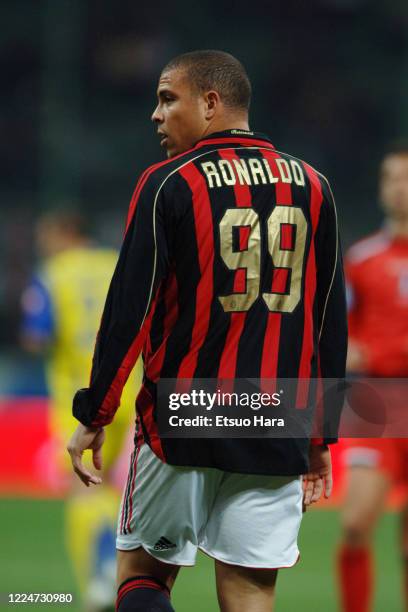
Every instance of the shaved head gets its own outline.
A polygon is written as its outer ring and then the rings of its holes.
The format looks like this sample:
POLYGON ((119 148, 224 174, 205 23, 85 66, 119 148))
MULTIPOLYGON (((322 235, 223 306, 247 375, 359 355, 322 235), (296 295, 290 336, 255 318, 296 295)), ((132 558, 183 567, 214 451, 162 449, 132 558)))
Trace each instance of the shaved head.
POLYGON ((156 124, 161 146, 165 148, 169 158, 191 148, 206 135, 219 131, 230 129, 248 129, 248 111, 251 94, 251 86, 247 75, 241 63, 231 55, 222 51, 191 51, 172 59, 162 70, 159 80, 157 92, 158 103, 151 117, 156 124))
POLYGON ((164 74, 175 69, 184 70, 190 86, 200 93, 213 90, 217 91, 224 105, 232 109, 249 111, 251 96, 251 85, 245 69, 238 59, 226 52, 215 50, 198 50, 177 56, 166 65, 162 72, 164 74))

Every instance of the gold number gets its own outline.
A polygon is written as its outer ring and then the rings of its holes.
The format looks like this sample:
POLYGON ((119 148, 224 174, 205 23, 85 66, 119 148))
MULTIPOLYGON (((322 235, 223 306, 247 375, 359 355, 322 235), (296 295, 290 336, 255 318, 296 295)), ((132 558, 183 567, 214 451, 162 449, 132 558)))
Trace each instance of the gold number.
MULTIPOLYGON (((259 296, 261 255, 261 234, 258 214, 251 208, 241 208, 227 209, 220 223, 220 239, 221 255, 228 268, 232 270, 245 269, 246 273, 246 291, 218 297, 225 312, 247 311, 259 296), (233 228, 249 227, 247 250, 233 251, 233 228)), ((269 311, 286 312, 292 312, 300 301, 301 295, 302 274, 307 232, 307 222, 302 210, 298 207, 277 205, 267 220, 268 249, 275 268, 284 268, 289 270, 290 278, 289 293, 261 293, 269 311), (294 228, 296 232, 290 249, 281 247, 281 224, 288 224, 294 228)))
POLYGON ((302 273, 307 231, 307 223, 303 211, 297 207, 277 205, 268 219, 268 248, 271 255, 274 266, 278 268, 287 268, 290 272, 290 286, 289 293, 263 293, 262 295, 270 311, 287 312, 292 312, 300 301, 301 295, 301 289, 302 273), (289 224, 296 228, 296 234, 294 242, 293 249, 284 249, 280 247, 281 228, 281 224, 289 224))
POLYGON ((234 293, 230 295, 219 297, 221 303, 225 312, 238 311, 247 311, 255 301, 259 295, 260 271, 260 238, 259 215, 251 208, 238 208, 234 209, 227 209, 220 223, 220 237, 221 255, 225 263, 229 269, 234 270, 242 268, 246 269, 246 293, 234 293), (233 227, 250 226, 247 250, 239 251, 233 251, 233 227))

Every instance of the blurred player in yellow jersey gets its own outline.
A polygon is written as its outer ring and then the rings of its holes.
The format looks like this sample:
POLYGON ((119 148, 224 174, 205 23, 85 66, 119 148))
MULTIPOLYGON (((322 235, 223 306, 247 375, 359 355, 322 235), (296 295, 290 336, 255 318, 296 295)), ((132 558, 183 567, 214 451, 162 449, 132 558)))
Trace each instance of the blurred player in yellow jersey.
MULTIPOLYGON (((87 385, 95 340, 109 283, 117 260, 117 251, 96 246, 90 241, 82 217, 72 212, 47 213, 36 225, 36 242, 42 261, 22 297, 23 319, 22 334, 23 344, 26 350, 46 355, 46 375, 50 401, 50 428, 57 441, 58 458, 62 471, 71 479, 70 463, 65 451, 66 445, 77 424, 71 413, 72 398, 76 390, 87 385)), ((66 543, 84 602, 83 609, 95 611, 112 609, 115 596, 115 536, 116 518, 119 495, 115 487, 109 484, 109 474, 131 427, 134 411, 133 405, 141 378, 141 368, 137 368, 135 376, 128 382, 122 404, 126 404, 108 433, 105 445, 103 472, 104 487, 85 489, 72 481, 66 504, 66 543)))

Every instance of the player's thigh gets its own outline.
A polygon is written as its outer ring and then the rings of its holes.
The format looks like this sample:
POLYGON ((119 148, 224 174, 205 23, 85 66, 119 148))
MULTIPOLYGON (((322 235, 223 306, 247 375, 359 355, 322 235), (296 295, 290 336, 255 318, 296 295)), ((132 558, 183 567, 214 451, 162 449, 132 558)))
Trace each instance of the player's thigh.
POLYGON ((215 561, 215 566, 217 593, 220 606, 222 612, 242 612, 242 610, 251 610, 251 612, 271 612, 274 600, 275 588, 277 576, 277 570, 269 569, 257 569, 227 564, 219 561, 215 561))
POLYGON ((153 557, 142 548, 127 551, 117 550, 117 582, 118 586, 130 578, 137 576, 152 576, 165 584, 171 590, 179 570, 179 566, 168 563, 164 563, 153 557))
POLYGON ((342 512, 342 521, 343 529, 352 537, 356 537, 370 534, 383 510, 387 493, 390 487, 391 481, 389 474, 375 467, 361 466, 354 466, 349 468, 348 477, 348 482, 344 504, 342 512))
POLYGON ((302 517, 302 489, 299 477, 283 477, 225 473, 219 488, 206 526, 200 542, 200 548, 215 559, 224 563, 248 568, 267 569, 277 569, 294 565, 299 557, 297 539, 302 517))
POLYGON ((127 482, 121 504, 118 523, 117 548, 124 551, 131 551, 141 547, 153 557, 162 562, 177 565, 194 565, 201 533, 207 522, 217 488, 217 484, 223 473, 218 470, 196 469, 170 465, 162 462, 146 444, 141 444, 133 453, 127 482))

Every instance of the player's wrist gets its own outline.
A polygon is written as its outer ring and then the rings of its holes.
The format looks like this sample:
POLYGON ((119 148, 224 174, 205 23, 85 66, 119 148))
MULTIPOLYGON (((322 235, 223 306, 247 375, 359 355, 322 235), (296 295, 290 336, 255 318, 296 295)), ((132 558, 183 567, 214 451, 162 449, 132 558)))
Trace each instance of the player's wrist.
POLYGON ((320 437, 318 438, 311 438, 310 442, 312 446, 322 446, 324 443, 324 439, 320 437))
POLYGON ((95 426, 87 425, 83 423, 79 422, 78 424, 77 431, 80 435, 85 436, 91 434, 96 434, 102 431, 104 428, 100 426, 95 426))
POLYGON ((330 447, 329 443, 325 440, 321 438, 314 438, 312 439, 311 440, 311 447, 326 450, 330 448, 330 447))
POLYGON ((101 426, 95 426, 83 425, 84 430, 88 433, 97 433, 103 430, 104 428, 101 426))

